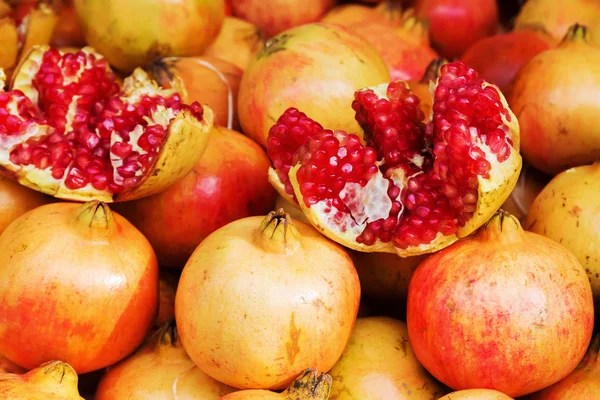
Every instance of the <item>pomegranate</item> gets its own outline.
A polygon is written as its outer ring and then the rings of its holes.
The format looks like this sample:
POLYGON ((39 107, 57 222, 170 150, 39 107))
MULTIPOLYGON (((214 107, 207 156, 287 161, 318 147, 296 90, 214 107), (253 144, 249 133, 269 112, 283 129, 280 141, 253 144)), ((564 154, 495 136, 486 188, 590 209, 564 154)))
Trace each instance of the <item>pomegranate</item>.
POLYGON ((167 58, 159 60, 150 65, 149 70, 151 77, 162 87, 177 87, 182 80, 190 101, 196 101, 206 105, 214 112, 214 124, 232 129, 239 129, 239 123, 237 115, 237 97, 239 86, 243 71, 236 66, 217 58, 209 57, 189 57, 184 58, 167 58))
POLYGON ((476 71, 459 62, 443 65, 434 94, 432 122, 424 124, 418 98, 412 94, 406 83, 399 81, 357 91, 352 106, 356 113, 356 118, 366 132, 367 146, 363 145, 358 136, 341 131, 326 130, 296 109, 288 109, 270 130, 267 151, 276 172, 270 172, 270 179, 279 191, 296 197, 306 216, 316 228, 330 238, 352 249, 368 252, 395 252, 403 257, 433 252, 471 233, 488 220, 506 199, 514 187, 520 170, 518 122, 508 107, 500 91, 477 76, 476 71))
POLYGON ((52 35, 50 44, 55 47, 66 47, 71 46, 78 47, 82 47, 86 45, 86 43, 81 26, 74 8, 72 0, 62 0, 62 6, 58 14, 58 21, 52 35))
POLYGON ((376 49, 365 40, 343 27, 337 25, 317 23, 304 25, 285 32, 269 40, 261 51, 255 56, 246 69, 241 81, 238 102, 238 112, 243 132, 265 147, 269 129, 276 122, 275 118, 282 113, 291 105, 303 110, 325 125, 350 132, 360 132, 360 127, 354 119, 352 110, 347 106, 352 100, 354 91, 362 87, 388 82, 390 78, 388 69, 376 49))
POLYGON ((382 399, 390 400, 421 399, 436 399, 443 393, 441 388, 419 363, 416 358, 409 342, 407 328, 405 323, 388 317, 368 317, 357 320, 350 340, 339 361, 329 372, 332 377, 331 399, 343 400, 382 399))
POLYGON ((0 236, 0 352, 12 361, 29 369, 49 360, 60 359, 68 363, 80 374, 99 369, 121 360, 139 345, 151 327, 157 312, 158 300, 158 269, 155 256, 147 240, 124 218, 110 210, 106 204, 96 201, 83 204, 71 203, 53 203, 36 208, 17 219, 0 236))
POLYGON ((524 225, 527 230, 543 235, 559 243, 575 255, 583 266, 591 283, 592 288, 597 305, 600 306, 600 232, 598 228, 600 224, 600 211, 596 194, 600 192, 600 162, 592 165, 578 167, 567 170, 556 176, 539 194, 534 200, 524 225))
POLYGON ((231 386, 246 389, 281 389, 287 386, 306 368, 328 371, 339 358, 349 338, 359 308, 360 288, 356 271, 345 250, 321 235, 309 225, 292 219, 282 210, 270 212, 266 217, 249 217, 232 222, 211 234, 198 246, 183 270, 176 295, 175 312, 182 343, 197 366, 211 377, 231 386))
POLYGON ((387 26, 378 22, 365 22, 351 26, 353 31, 367 40, 380 52, 389 70, 392 80, 410 80, 422 77, 427 67, 434 59, 438 58, 437 54, 430 48, 427 28, 420 20, 415 18, 411 13, 407 13, 400 26, 396 27, 387 26))
POLYGON ((277 393, 265 390, 258 389, 252 390, 242 390, 224 396, 220 400, 328 400, 331 388, 331 377, 326 374, 318 372, 312 369, 307 369, 285 390, 281 393, 277 393))
POLYGON ((320 20, 325 14, 330 9, 335 5, 336 0, 230 0, 233 15, 237 17, 248 21, 254 24, 269 38, 291 28, 320 20))
POLYGON ((516 185, 510 195, 501 208, 516 217, 522 223, 524 223, 532 204, 537 196, 551 179, 551 177, 537 170, 526 163, 525 162, 516 185))
POLYGON ((27 188, 13 181, 6 178, 0 177, 0 234, 16 219, 26 212, 49 202, 49 198, 38 192, 27 188))
POLYGON ((462 61, 479 72, 480 76, 499 87, 504 94, 508 95, 515 77, 525 64, 538 54, 553 47, 552 39, 547 33, 537 30, 518 30, 481 39, 468 48, 462 57, 462 61))
POLYGON ((393 0, 383 2, 376 7, 357 4, 340 4, 329 11, 320 21, 326 23, 336 24, 348 27, 361 23, 379 23, 394 26, 400 26, 403 19, 403 11, 401 5, 393 0))
POLYGON ((184 374, 195 368, 194 364, 185 351, 179 340, 175 323, 174 321, 168 323, 153 335, 145 344, 129 357, 116 365, 109 368, 108 372, 102 378, 95 396, 95 400, 120 400, 128 398, 148 399, 153 398, 197 399, 216 400, 222 396, 235 390, 212 379, 205 375, 202 384, 196 385, 180 385, 179 379, 184 374))
POLYGON ((593 400, 597 399, 600 392, 600 333, 594 337, 585 357, 575 370, 569 376, 557 383, 533 395, 530 400, 560 400, 564 399, 593 400))
POLYGON ((19 366, 8 359, 1 354, 0 355, 0 376, 5 373, 23 374, 27 372, 27 370, 19 366))
POLYGON ((169 269, 159 269, 159 302, 157 318, 154 322, 154 328, 159 329, 174 319, 174 308, 175 296, 180 273, 169 269))
POLYGON ((433 376, 455 390, 481 388, 498 390, 513 397, 529 394, 553 384, 567 376, 582 359, 591 338, 594 321, 594 312, 591 289, 583 268, 576 258, 562 246, 543 236, 523 230, 516 218, 504 212, 498 212, 475 236, 463 240, 431 256, 421 263, 411 279, 408 296, 407 321, 410 341, 418 359, 433 376))
MULTIPOLYGON (((212 111, 196 102, 189 106, 183 104, 184 98, 174 89, 162 90, 139 68, 119 86, 117 78, 108 68, 105 59, 88 47, 75 54, 65 54, 55 49, 40 47, 33 50, 15 74, 11 91, 0 93, 0 169, 14 176, 24 185, 59 198, 74 200, 98 199, 106 202, 138 198, 162 191, 188 173, 204 152, 213 120, 212 111)), ((4 86, 0 76, 0 87, 4 86)))
POLYGON ((212 135, 206 153, 187 176, 161 193, 136 201, 119 204, 117 209, 147 237, 157 254, 160 265, 165 266, 182 268, 196 247, 212 232, 234 220, 253 215, 264 215, 274 206, 275 192, 266 179, 269 161, 263 149, 251 140, 237 132, 218 127, 212 135))
POLYGON ((454 392, 440 398, 439 400, 512 400, 512 398, 501 392, 495 390, 487 389, 468 389, 454 392))
POLYGON ((223 24, 225 9, 224 0, 179 0, 175 2, 167 0, 129 0, 125 2, 121 0, 74 0, 75 8, 87 42, 105 56, 109 63, 118 69, 129 72, 154 60, 163 57, 199 56, 216 39, 223 24))
POLYGON ((583 25, 595 25, 600 23, 600 3, 596 0, 570 0, 565 2, 552 0, 527 0, 521 9, 515 20, 515 29, 519 29, 533 27, 541 27, 552 35, 557 42, 561 40, 568 31, 569 27, 577 23, 583 25))
POLYGON ((218 58, 228 62, 244 70, 258 51, 263 48, 265 41, 262 33, 256 25, 241 19, 233 17, 226 17, 219 35, 209 48, 204 53, 204 55, 218 58))
POLYGON ((600 87, 600 47, 589 43, 587 39, 587 28, 579 25, 573 25, 562 42, 558 47, 539 54, 523 67, 515 80, 509 101, 520 123, 522 131, 522 153, 525 159, 536 168, 550 174, 555 174, 573 166, 588 164, 600 157, 600 133, 593 118, 600 109, 596 94, 600 87), (574 65, 578 66, 573 73, 564 73, 574 65))
POLYGON ((477 1, 467 0, 417 0, 415 7, 419 14, 430 21, 430 36, 436 50, 443 56, 449 58, 460 57, 472 44, 485 37, 495 34, 498 28, 498 9, 496 0, 481 0, 477 1))
POLYGON ((0 397, 4 399, 23 400, 84 400, 79 394, 77 387, 78 377, 76 373, 70 365, 59 361, 50 361, 22 375, 8 373, 0 374, 0 397))
POLYGON ((439 77, 441 66, 447 63, 447 61, 443 59, 437 59, 432 61, 427 67, 423 75, 420 79, 415 79, 408 82, 412 93, 419 98, 419 106, 423 112, 427 119, 432 115, 433 101, 431 90, 431 85, 436 83, 439 77))

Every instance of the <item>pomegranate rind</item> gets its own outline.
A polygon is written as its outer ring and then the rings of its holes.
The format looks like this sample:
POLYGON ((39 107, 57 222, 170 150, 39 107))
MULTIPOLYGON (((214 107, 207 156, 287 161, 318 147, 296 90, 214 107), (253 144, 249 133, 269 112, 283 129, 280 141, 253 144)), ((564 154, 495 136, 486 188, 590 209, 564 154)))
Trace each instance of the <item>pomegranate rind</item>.
POLYGON ((58 16, 49 6, 43 3, 40 3, 39 7, 33 8, 23 22, 26 26, 24 27, 25 31, 24 40, 21 47, 21 53, 24 57, 34 46, 48 44, 51 40, 54 29, 58 21, 58 16))
POLYGON ((281 181, 274 167, 270 167, 268 171, 268 181, 278 193, 282 197, 287 201, 297 206, 296 200, 286 192, 285 186, 281 181))

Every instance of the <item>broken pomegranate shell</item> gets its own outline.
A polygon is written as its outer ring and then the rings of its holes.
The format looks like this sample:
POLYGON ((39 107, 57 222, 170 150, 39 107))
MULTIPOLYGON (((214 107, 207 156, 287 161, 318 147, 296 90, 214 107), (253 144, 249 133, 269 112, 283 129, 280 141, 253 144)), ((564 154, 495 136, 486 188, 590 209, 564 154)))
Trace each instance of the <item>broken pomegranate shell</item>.
POLYGON ((399 81, 357 91, 352 106, 356 113, 356 119, 364 130, 366 144, 358 135, 324 129, 296 109, 288 109, 270 131, 267 150, 273 162, 270 178, 276 188, 289 198, 297 200, 308 220, 325 235, 346 247, 365 252, 394 252, 403 257, 434 252, 473 232, 490 218, 510 194, 516 183, 522 163, 519 153, 519 125, 499 89, 479 78, 474 70, 459 61, 441 66, 439 79, 432 87, 433 102, 431 120, 426 123, 417 98, 411 91, 407 83, 399 81))
POLYGON ((102 56, 89 47, 75 53, 66 53, 44 46, 34 48, 16 69, 10 92, 0 92, 0 171, 18 180, 21 184, 59 198, 83 201, 92 198, 105 202, 129 200, 143 197, 162 191, 191 171, 205 149, 214 122, 211 109, 195 102, 188 106, 185 102, 185 91, 179 91, 177 85, 171 89, 162 89, 141 69, 137 69, 121 83, 102 56))

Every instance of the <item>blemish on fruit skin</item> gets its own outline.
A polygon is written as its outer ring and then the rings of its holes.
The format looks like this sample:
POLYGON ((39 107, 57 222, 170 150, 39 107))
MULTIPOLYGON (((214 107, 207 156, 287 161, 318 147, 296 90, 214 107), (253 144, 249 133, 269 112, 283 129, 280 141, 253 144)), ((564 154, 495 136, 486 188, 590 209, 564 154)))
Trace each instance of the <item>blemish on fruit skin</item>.
POLYGON ((300 351, 298 343, 300 337, 301 329, 297 328, 295 321, 295 313, 291 313, 290 328, 289 334, 290 340, 286 344, 286 349, 289 365, 293 365, 296 358, 300 351))

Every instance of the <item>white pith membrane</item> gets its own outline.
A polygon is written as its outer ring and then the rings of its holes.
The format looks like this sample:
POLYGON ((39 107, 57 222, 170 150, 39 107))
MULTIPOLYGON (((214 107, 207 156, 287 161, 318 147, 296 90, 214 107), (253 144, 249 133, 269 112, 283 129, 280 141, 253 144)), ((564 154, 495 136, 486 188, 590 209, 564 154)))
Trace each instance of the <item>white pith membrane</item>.
MULTIPOLYGON (((27 121, 18 133, 14 132, 4 135, 0 129, 0 169, 3 168, 25 185, 56 197, 77 200, 95 198, 104 201, 113 201, 118 194, 106 189, 97 189, 92 184, 91 177, 85 186, 78 188, 69 188, 65 183, 71 170, 78 167, 75 162, 77 156, 73 149, 72 158, 61 177, 57 178, 53 177, 54 164, 41 169, 33 163, 28 164, 12 162, 11 155, 15 149, 29 147, 27 141, 31 139, 38 144, 52 135, 57 130, 47 123, 49 116, 41 114, 39 106, 40 94, 32 82, 42 67, 44 53, 51 49, 47 46, 37 46, 20 65, 14 77, 11 91, 4 93, 0 90, 0 100, 4 94, 10 96, 9 103, 5 106, 12 116, 17 116, 21 123, 27 121), (23 114, 23 109, 18 106, 28 99, 32 102, 28 109, 32 118, 23 114)), ((125 138, 114 129, 104 127, 110 131, 110 144, 108 157, 112 166, 112 175, 113 183, 124 187, 123 192, 133 192, 145 182, 152 173, 155 164, 162 152, 161 147, 158 153, 151 154, 138 145, 138 140, 149 127, 156 126, 164 130, 162 145, 165 145, 169 136, 179 134, 182 129, 192 130, 197 134, 205 134, 212 126, 212 113, 205 119, 200 120, 192 113, 181 108, 177 110, 158 104, 142 119, 147 125, 137 124, 125 138), (146 164, 142 166, 141 162, 131 161, 128 163, 139 167, 128 182, 117 170, 125 164, 125 159, 115 155, 112 148, 115 143, 128 143, 133 151, 145 157, 146 164)), ((174 95, 179 94, 178 87, 171 89, 162 89, 141 69, 136 69, 120 86, 118 93, 108 98, 117 97, 124 105, 114 117, 122 116, 128 105, 137 106, 144 96, 154 97, 159 96, 168 100, 174 95)), ((78 82, 85 72, 89 73, 103 57, 90 48, 80 50, 86 55, 85 62, 80 62, 77 70, 67 72, 65 66, 61 67, 63 88, 71 82, 78 82)), ((73 131, 73 118, 76 114, 82 96, 76 94, 69 101, 66 116, 66 122, 63 137, 73 131)), ((97 126, 90 134, 100 140, 101 136, 97 126)), ((5 88, 4 81, 0 81, 0 89, 5 88)), ((200 146, 197 151, 203 151, 204 147, 200 146)), ((185 142, 186 137, 182 137, 180 141, 185 142)), ((106 63, 106 71, 111 71, 106 63)))
MULTIPOLYGON (((490 163, 489 178, 478 175, 478 194, 475 213, 463 226, 459 226, 455 234, 447 235, 438 232, 436 237, 428 243, 423 243, 402 249, 394 246, 393 241, 385 242, 378 240, 370 246, 358 242, 356 238, 365 231, 369 222, 373 222, 387 217, 392 207, 391 199, 388 194, 388 181, 380 169, 373 175, 365 186, 347 181, 339 196, 347 210, 338 210, 329 198, 307 205, 297 175, 301 167, 300 162, 292 167, 289 173, 289 177, 299 204, 305 215, 314 226, 331 239, 356 250, 367 252, 394 252, 403 257, 433 252, 449 245, 459 238, 469 235, 489 219, 508 197, 516 184, 521 166, 521 158, 518 152, 519 146, 519 129, 516 117, 512 113, 500 91, 494 86, 483 82, 481 89, 491 85, 497 92, 503 107, 510 117, 510 121, 502 114, 502 122, 497 128, 502 130, 506 136, 505 141, 510 145, 506 138, 513 141, 508 158, 501 162, 477 133, 477 128, 470 127, 471 145, 480 149, 486 156, 486 160, 490 163)), ((389 179, 404 192, 409 179, 423 173, 419 171, 408 177, 401 167, 388 172, 389 179)), ((387 83, 370 89, 381 98, 387 98, 387 83)), ((414 165, 421 167, 424 160, 421 156, 416 156, 411 160, 414 165)), ((400 222, 406 208, 403 204, 397 217, 400 222)), ((386 160, 379 160, 377 166, 384 164, 386 160)), ((401 193, 395 200, 401 201, 401 193)))

